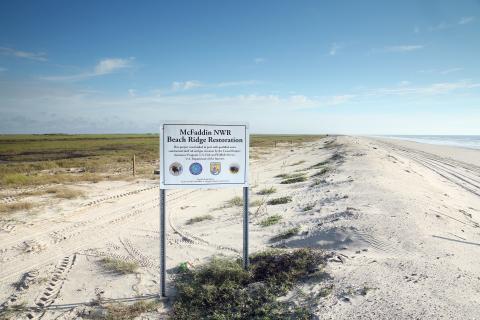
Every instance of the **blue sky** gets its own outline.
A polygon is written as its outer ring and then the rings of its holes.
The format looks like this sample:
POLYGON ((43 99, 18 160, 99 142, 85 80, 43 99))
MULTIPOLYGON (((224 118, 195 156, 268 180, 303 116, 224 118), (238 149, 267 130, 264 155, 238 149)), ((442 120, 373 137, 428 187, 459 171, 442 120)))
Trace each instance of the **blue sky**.
POLYGON ((57 132, 77 133, 118 132, 156 132, 162 120, 214 121, 219 122, 249 121, 253 132, 274 133, 417 134, 480 134, 480 1, 170 1, 1 1, 0 6, 0 133, 34 133, 57 132))

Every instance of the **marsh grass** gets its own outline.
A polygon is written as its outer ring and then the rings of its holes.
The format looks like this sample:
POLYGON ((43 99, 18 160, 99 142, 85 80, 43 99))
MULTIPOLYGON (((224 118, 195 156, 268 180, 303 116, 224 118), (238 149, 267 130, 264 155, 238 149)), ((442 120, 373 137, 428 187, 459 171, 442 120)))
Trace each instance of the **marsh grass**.
POLYGON ((323 267, 325 263, 325 258, 322 252, 309 249, 299 249, 291 251, 270 250, 251 256, 249 270, 244 270, 239 259, 235 260, 222 258, 215 258, 208 263, 195 269, 179 273, 175 280, 175 285, 177 292, 173 302, 171 317, 172 320, 201 319, 261 319, 265 320, 292 319, 302 320, 311 319, 312 315, 306 308, 296 307, 291 302, 283 301, 278 301, 278 298, 287 294, 297 282, 323 267))
POLYGON ((283 232, 282 232, 275 236, 270 239, 271 242, 277 242, 281 240, 285 240, 290 238, 298 234, 300 230, 300 228, 298 227, 294 227, 289 229, 288 229, 283 232))
POLYGON ((284 204, 288 203, 292 201, 292 197, 288 196, 286 196, 284 197, 276 198, 272 199, 267 202, 268 205, 275 205, 284 204))
POLYGON ((121 274, 127 274, 136 273, 136 272, 138 268, 139 267, 137 263, 133 262, 126 261, 119 259, 107 257, 104 258, 100 260, 100 262, 103 267, 109 271, 114 273, 121 274))
POLYGON ((282 216, 280 215, 272 215, 260 221, 259 224, 262 227, 266 227, 274 225, 278 223, 282 220, 282 216))
POLYGON ((212 220, 213 218, 213 216, 209 214, 205 214, 207 215, 204 215, 192 218, 188 220, 187 220, 186 224, 189 225, 200 222, 207 220, 212 220))
POLYGON ((274 193, 277 192, 276 188, 274 187, 269 187, 271 188, 266 188, 262 189, 257 192, 258 195, 269 195, 274 193))

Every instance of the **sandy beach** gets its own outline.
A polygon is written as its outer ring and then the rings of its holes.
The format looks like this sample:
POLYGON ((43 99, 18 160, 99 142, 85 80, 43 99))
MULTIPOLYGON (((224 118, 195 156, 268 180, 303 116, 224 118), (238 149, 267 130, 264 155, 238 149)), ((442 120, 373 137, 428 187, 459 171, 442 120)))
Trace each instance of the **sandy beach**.
MULTIPOLYGON (((453 147, 430 145, 390 139, 344 136, 332 136, 294 146, 284 144, 267 150, 251 150, 251 171, 250 244, 252 253, 267 248, 321 248, 330 254, 323 280, 301 283, 285 298, 307 305, 321 319, 480 319, 480 151, 453 147), (300 173, 308 179, 297 183, 282 184, 279 175, 300 173), (271 237, 295 228, 295 235, 275 242, 271 237), (268 204, 270 200, 291 196, 291 201, 284 204, 268 204), (265 225, 264 220, 273 216, 278 217, 276 223, 265 225), (268 194, 260 191, 274 187, 275 192, 268 194), (325 171, 318 170, 320 162, 325 171)), ((70 200, 53 201, 48 205, 18 212, 0 220, 0 306, 5 307, 21 304, 34 308, 15 316, 27 319, 76 319, 96 311, 90 302, 99 300, 126 302, 151 297, 159 293, 159 181, 140 179, 129 181, 103 181, 96 183, 79 183, 74 186, 83 191, 86 197, 70 200), (134 263, 139 267, 136 273, 121 275, 106 272, 100 261, 106 257, 134 263)), ((167 292, 173 296, 172 280, 179 264, 186 262, 194 268, 216 255, 240 257, 242 248, 242 207, 230 200, 242 195, 242 189, 216 190, 171 190, 167 192, 167 292)), ((2 204, 19 202, 20 189, 1 189, 2 204)), ((167 318, 168 301, 156 311, 141 316, 148 319, 167 318)), ((35 201, 44 196, 32 195, 28 200, 35 201)))

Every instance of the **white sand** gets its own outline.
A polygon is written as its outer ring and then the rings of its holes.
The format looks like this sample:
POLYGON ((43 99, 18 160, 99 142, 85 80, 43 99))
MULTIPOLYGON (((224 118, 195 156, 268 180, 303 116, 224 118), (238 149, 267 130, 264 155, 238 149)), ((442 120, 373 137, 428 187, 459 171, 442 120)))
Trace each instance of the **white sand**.
MULTIPOLYGON (((325 270, 330 275, 320 283, 312 282, 301 285, 289 298, 296 300, 308 300, 310 307, 323 319, 480 319, 480 309, 480 151, 383 139, 347 137, 325 139, 298 147, 283 146, 263 155, 251 164, 252 200, 263 200, 289 195, 294 200, 286 205, 251 207, 251 252, 273 245, 289 247, 315 247, 336 252, 325 270), (312 181, 282 186, 276 175, 306 168, 329 158, 336 153, 343 155, 329 165, 333 169, 324 177, 325 181, 312 188, 312 181), (281 243, 270 244, 269 239, 283 230, 300 225, 301 234, 281 243), (272 214, 282 214, 282 223, 262 229, 257 223, 272 214), (274 186, 279 190, 271 196, 255 195, 259 189, 274 186), (331 294, 320 298, 318 294, 324 286, 332 286, 331 294), (325 148, 325 140, 337 140, 334 148, 325 148), (305 163, 291 166, 302 159, 305 163), (313 209, 303 212, 309 204, 313 209)), ((75 319, 86 303, 98 298, 124 300, 133 297, 158 293, 159 235, 158 189, 155 181, 107 182, 77 186, 88 192, 88 199, 56 202, 37 210, 35 214, 21 212, 0 222, 0 304, 14 305, 24 301, 27 306, 50 306, 46 312, 30 312, 37 319, 75 319), (140 266, 138 274, 119 276, 106 272, 99 262, 102 257, 111 257, 135 262, 140 266)), ((239 256, 242 246, 241 207, 218 209, 230 198, 241 195, 241 189, 167 191, 168 229, 167 263, 169 281, 175 267, 184 260, 196 265, 215 255, 239 256), (188 219, 210 213, 215 219, 187 225, 188 219)), ((3 190, 1 194, 13 194, 6 201, 18 201, 13 191, 3 190)), ((308 170, 310 176, 318 170, 308 170)))

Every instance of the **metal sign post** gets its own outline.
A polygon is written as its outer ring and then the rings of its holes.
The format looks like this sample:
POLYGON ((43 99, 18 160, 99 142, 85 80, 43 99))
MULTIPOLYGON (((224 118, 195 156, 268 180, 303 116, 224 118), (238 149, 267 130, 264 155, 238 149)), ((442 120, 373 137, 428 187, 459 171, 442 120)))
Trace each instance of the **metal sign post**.
POLYGON ((166 189, 187 188, 210 188, 243 187, 243 266, 246 270, 249 265, 248 235, 249 221, 249 192, 248 183, 249 137, 247 124, 209 124, 172 122, 162 124, 160 132, 160 166, 159 170, 160 176, 160 291, 161 297, 166 297, 166 203, 166 189))
POLYGON ((166 297, 166 261, 165 263, 166 257, 165 246, 166 242, 165 221, 165 208, 166 202, 165 189, 160 189, 160 287, 161 297, 166 297))
POLYGON ((245 270, 248 269, 249 265, 249 242, 248 244, 249 236, 248 232, 249 230, 249 216, 248 212, 249 206, 249 188, 244 186, 243 191, 243 198, 244 202, 243 209, 243 265, 245 270))

